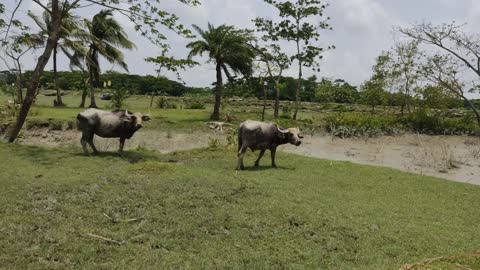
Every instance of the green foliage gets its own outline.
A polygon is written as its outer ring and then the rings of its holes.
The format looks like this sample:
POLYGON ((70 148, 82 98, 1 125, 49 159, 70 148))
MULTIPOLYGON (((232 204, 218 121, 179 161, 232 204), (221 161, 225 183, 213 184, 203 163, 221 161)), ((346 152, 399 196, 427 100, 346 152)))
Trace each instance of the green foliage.
POLYGON ((357 88, 351 85, 347 82, 343 80, 339 79, 333 81, 323 78, 315 90, 315 96, 314 100, 318 102, 327 103, 332 103, 330 102, 339 103, 349 103, 351 104, 357 102, 359 98, 359 94, 357 88))
POLYGON ((112 95, 111 98, 111 107, 119 109, 120 108, 124 108, 125 102, 125 101, 129 96, 130 95, 128 90, 126 88, 122 87, 118 88, 115 88, 111 90, 112 95))
POLYGON ((382 135, 393 135, 399 132, 401 128, 398 122, 398 118, 395 116, 373 115, 369 114, 351 113, 338 113, 329 115, 324 119, 325 121, 327 131, 333 135, 344 138, 349 137, 360 137, 364 136, 371 137, 382 135))
MULTIPOLYGON (((139 94, 141 95, 153 93, 160 93, 171 96, 182 96, 191 93, 203 93, 206 91, 202 88, 196 88, 188 87, 178 82, 173 81, 163 77, 157 77, 149 75, 144 76, 109 71, 102 74, 102 81, 111 81, 113 86, 118 88, 123 87, 128 89, 131 94, 139 94)), ((85 85, 86 77, 79 71, 59 71, 58 76, 59 88, 63 90, 82 90, 85 85)), ((45 71, 40 81, 40 86, 46 88, 53 84, 53 72, 49 71, 45 71)), ((29 80, 31 79, 32 71, 26 71, 23 77, 22 86, 26 87, 29 80)), ((9 74, 8 72, 6 80, 9 84, 15 82, 15 77, 9 74)))
MULTIPOLYGON (((274 6, 279 13, 278 16, 282 19, 278 22, 265 18, 256 18, 254 21, 256 26, 259 31, 264 32, 263 40, 280 41, 278 40, 294 41, 301 46, 302 50, 298 51, 290 57, 291 61, 296 60, 302 65, 308 67, 319 67, 318 61, 324 49, 318 43, 320 36, 320 30, 328 29, 332 29, 328 23, 329 17, 324 20, 315 20, 319 23, 312 23, 308 20, 313 17, 319 18, 324 16, 325 10, 328 5, 319 0, 285 1, 279 2, 272 0, 265 0, 265 2, 274 6)), ((327 48, 333 48, 332 45, 327 48)))
POLYGON ((192 25, 200 35, 200 39, 187 44, 187 48, 190 49, 189 58, 197 55, 201 56, 205 53, 208 53, 208 60, 214 62, 216 67, 216 85, 214 110, 211 116, 212 120, 220 120, 220 111, 222 91, 222 72, 226 75, 229 80, 233 80, 234 78, 231 73, 237 74, 241 74, 245 77, 252 75, 253 60, 255 53, 252 47, 249 43, 255 39, 251 30, 243 29, 237 29, 233 26, 223 24, 217 27, 209 23, 206 31, 196 25, 192 25))
POLYGON ((420 104, 423 108, 438 109, 442 110, 456 108, 463 106, 462 100, 450 92, 437 86, 427 85, 426 87, 422 88, 418 91, 422 97, 420 104))
MULTIPOLYGON (((157 68, 156 70, 158 78, 162 75, 162 70, 166 69, 168 71, 176 73, 178 81, 182 79, 180 75, 179 70, 184 70, 188 67, 192 67, 199 64, 199 63, 190 59, 191 58, 185 59, 177 59, 172 56, 167 56, 166 54, 169 48, 165 47, 162 50, 161 55, 154 57, 146 57, 144 61, 156 64, 157 68)), ((152 91, 152 93, 157 93, 158 90, 159 89, 153 89, 157 91, 152 91)))
POLYGON ((370 80, 366 82, 365 82, 360 93, 360 98, 363 104, 365 104, 371 106, 372 106, 373 111, 376 106, 385 105, 386 105, 387 101, 387 96, 386 91, 382 88, 381 87, 381 83, 373 79, 370 80))
POLYGON ((193 99, 195 100, 191 100, 187 101, 185 105, 185 109, 204 109, 206 108, 204 102, 203 102, 200 100, 193 99))
POLYGON ((3 82, 0 82, 0 92, 8 96, 14 100, 16 99, 16 89, 14 85, 12 84, 7 83, 3 82))
POLYGON ((365 136, 370 137, 382 135, 394 135, 400 132, 416 132, 424 134, 439 135, 473 135, 479 131, 474 115, 470 113, 460 118, 450 118, 437 113, 430 112, 426 110, 421 110, 402 117, 394 115, 377 115, 357 113, 338 113, 329 115, 324 119, 326 130, 334 136, 342 137, 360 137, 365 136))
POLYGON ((292 107, 290 103, 286 104, 284 104, 281 108, 281 113, 279 117, 283 119, 291 119, 292 117, 292 107))
POLYGON ((421 110, 399 119, 401 123, 410 130, 421 133, 436 135, 474 135, 479 129, 473 114, 467 114, 461 118, 451 118, 445 117, 437 113, 430 112, 426 110, 421 110))
POLYGON ((157 100, 156 102, 157 108, 162 109, 177 109, 177 105, 174 103, 168 100, 168 98, 164 96, 160 96, 157 100))
POLYGON ((198 55, 202 56, 204 53, 208 53, 208 57, 212 61, 224 71, 230 80, 231 75, 226 68, 227 66, 235 73, 240 73, 243 75, 250 75, 252 71, 253 59, 255 55, 253 50, 248 43, 255 39, 251 31, 246 29, 237 29, 233 26, 223 24, 217 27, 209 23, 206 31, 195 25, 193 26, 199 34, 201 39, 187 44, 187 48, 190 49, 189 58, 198 55))

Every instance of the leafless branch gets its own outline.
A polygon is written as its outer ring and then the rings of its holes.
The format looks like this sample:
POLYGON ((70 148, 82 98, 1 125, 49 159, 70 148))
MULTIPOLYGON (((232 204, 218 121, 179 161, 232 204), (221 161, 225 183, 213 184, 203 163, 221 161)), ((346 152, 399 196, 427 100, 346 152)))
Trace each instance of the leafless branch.
POLYGON ((23 0, 20 0, 15 8, 12 13, 10 18, 9 23, 6 30, 4 38, 4 42, 6 40, 10 29, 14 18, 15 14, 20 6, 23 0))

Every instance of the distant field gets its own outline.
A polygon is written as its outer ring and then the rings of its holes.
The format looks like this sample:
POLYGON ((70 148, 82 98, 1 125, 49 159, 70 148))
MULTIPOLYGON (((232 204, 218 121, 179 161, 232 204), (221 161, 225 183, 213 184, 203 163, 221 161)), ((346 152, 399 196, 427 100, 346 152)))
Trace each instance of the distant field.
MULTIPOLYGON (((1 143, 0 148, 0 185, 0 269, 301 269, 399 269, 407 263, 421 262, 425 258, 444 257, 435 261, 416 265, 414 269, 480 269, 478 256, 458 254, 471 254, 480 247, 479 213, 480 187, 400 172, 392 169, 313 159, 282 153, 278 155, 278 169, 269 168, 267 159, 260 168, 235 172, 236 158, 234 149, 202 149, 165 155, 142 151, 129 151, 123 159, 115 153, 106 153, 96 157, 83 157, 79 148, 41 148, 1 143)), ((253 165, 254 155, 248 154, 246 165, 253 165)))

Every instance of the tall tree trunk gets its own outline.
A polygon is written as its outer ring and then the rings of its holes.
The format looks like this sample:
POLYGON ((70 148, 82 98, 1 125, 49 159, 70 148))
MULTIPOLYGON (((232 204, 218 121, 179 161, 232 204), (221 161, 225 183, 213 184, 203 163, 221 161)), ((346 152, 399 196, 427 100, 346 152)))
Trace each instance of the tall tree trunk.
POLYGON ((213 112, 211 116, 211 120, 220 120, 220 111, 222 84, 222 63, 217 61, 216 70, 216 77, 217 81, 216 82, 215 99, 214 108, 213 112))
POLYGON ((95 87, 93 71, 92 69, 90 72, 90 104, 89 108, 97 108, 95 97, 95 87))
POLYGON ((279 104, 280 92, 280 88, 278 86, 278 82, 275 82, 275 88, 276 94, 275 98, 274 111, 274 119, 278 119, 279 111, 279 104))
POLYGON ((17 90, 16 99, 15 103, 20 104, 22 104, 23 100, 22 85, 22 72, 20 68, 20 65, 17 66, 19 66, 16 77, 16 88, 17 90))
POLYGON ((86 78, 84 77, 89 77, 90 76, 85 76, 86 74, 86 73, 82 66, 82 89, 81 102, 79 106, 80 108, 84 108, 85 106, 86 98, 87 96, 88 86, 86 82, 86 78))
POLYGON ((98 58, 96 50, 93 47, 90 55, 91 59, 94 63, 89 65, 90 85, 90 104, 89 108, 97 108, 95 97, 95 87, 97 87, 99 82, 99 67, 98 58))
POLYGON ((265 119, 265 115, 267 100, 266 88, 264 83, 262 82, 263 98, 263 103, 262 114, 262 118, 261 118, 263 122, 265 119))
POLYGON ((58 86, 58 82, 57 63, 57 44, 55 44, 55 46, 53 48, 53 88, 54 86, 57 93, 57 98, 54 104, 57 107, 63 106, 62 96, 60 93, 60 89, 58 86))
POLYGON ((295 108, 293 117, 293 121, 297 119, 297 115, 300 103, 300 94, 302 75, 302 66, 300 60, 299 62, 299 77, 298 77, 296 90, 295 97, 295 108))
MULTIPOLYGON (((298 36, 296 40, 297 53, 297 57, 299 69, 299 73, 298 78, 296 91, 295 98, 295 108, 293 118, 293 120, 296 120, 299 106, 300 98, 301 81, 302 77, 302 62, 300 59, 300 40, 298 36)), ((297 19, 296 23, 297 29, 297 33, 299 33, 300 23, 299 19, 297 19)))
POLYGON ((51 4, 52 8, 52 19, 51 23, 52 27, 43 53, 39 58, 36 66, 34 70, 24 99, 15 123, 6 133, 5 138, 8 142, 14 142, 18 135, 25 121, 31 106, 33 102, 40 78, 48 61, 51 56, 54 46, 58 40, 58 35, 60 27, 61 21, 61 16, 58 4, 58 0, 52 0, 51 4))
POLYGON ((53 51, 53 61, 54 83, 54 87, 56 91, 56 100, 54 103, 55 106, 62 106, 64 105, 62 100, 60 90, 58 84, 57 64, 57 45, 55 45, 53 51))
POLYGON ((80 108, 84 108, 85 106, 86 99, 87 95, 87 85, 84 85, 82 92, 81 100, 81 104, 79 106, 80 108))

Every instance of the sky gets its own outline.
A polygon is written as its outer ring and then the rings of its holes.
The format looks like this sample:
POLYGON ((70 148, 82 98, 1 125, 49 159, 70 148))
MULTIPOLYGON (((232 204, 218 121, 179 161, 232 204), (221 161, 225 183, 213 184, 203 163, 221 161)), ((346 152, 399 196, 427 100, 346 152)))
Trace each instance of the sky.
MULTIPOLYGON (((324 53, 320 72, 314 72, 308 69, 304 71, 305 77, 313 75, 334 79, 341 78, 354 85, 359 85, 371 76, 371 70, 376 58, 383 50, 387 50, 392 46, 395 35, 393 28, 397 26, 408 26, 413 23, 426 21, 436 23, 451 22, 466 23, 468 28, 474 30, 480 29, 480 0, 330 0, 324 15, 331 18, 330 23, 334 30, 321 32, 320 46, 335 45, 336 49, 324 53)), ((240 28, 255 28, 251 20, 257 17, 276 18, 277 14, 276 10, 262 0, 201 0, 202 4, 196 7, 187 6, 176 0, 163 0, 161 5, 165 10, 177 14, 181 23, 187 26, 195 24, 205 29, 208 22, 215 25, 228 24, 240 28)), ((159 55, 160 50, 134 31, 131 22, 120 14, 114 15, 125 27, 128 35, 138 48, 132 51, 125 51, 125 58, 131 74, 155 74, 154 65, 143 61, 146 57, 159 55)), ((206 58, 199 57, 194 59, 202 64, 181 72, 182 79, 189 86, 201 87, 210 86, 215 80, 214 63, 208 63, 206 58)), ((188 54, 187 43, 192 41, 176 35, 168 30, 163 29, 172 48, 171 54, 184 59, 188 54)), ((40 15, 41 9, 30 0, 24 0, 21 7, 20 17, 29 9, 40 15)), ((40 52, 25 58, 24 69, 32 69, 40 52)), ((68 71, 68 62, 65 56, 59 55, 59 69, 68 71)), ((10 11, 18 0, 1 0, 10 11)), ((293 52, 294 46, 283 41, 281 45, 286 52, 293 52)), ((101 67, 103 71, 112 69, 119 70, 104 61, 101 67)), ((83 10, 79 15, 91 18, 95 12, 83 10)), ((297 76, 297 68, 290 68, 285 74, 291 76, 297 76)), ((164 73, 165 77, 176 80, 175 74, 164 73)), ((53 67, 51 61, 45 69, 49 70, 53 67)), ((4 63, 0 63, 0 70, 5 69, 4 63)), ((29 20, 24 17, 24 23, 29 24, 29 20)))

